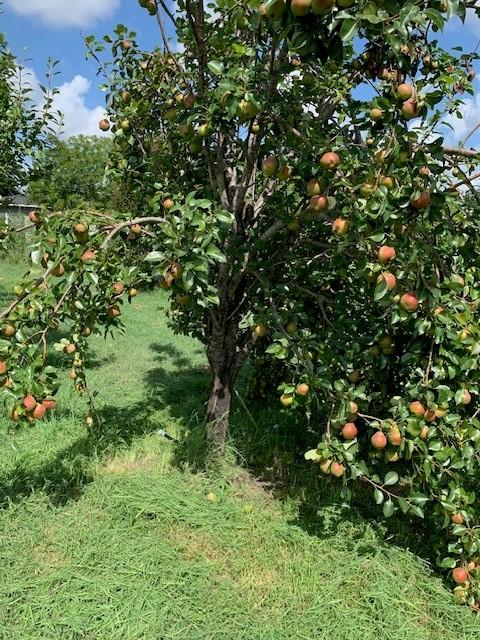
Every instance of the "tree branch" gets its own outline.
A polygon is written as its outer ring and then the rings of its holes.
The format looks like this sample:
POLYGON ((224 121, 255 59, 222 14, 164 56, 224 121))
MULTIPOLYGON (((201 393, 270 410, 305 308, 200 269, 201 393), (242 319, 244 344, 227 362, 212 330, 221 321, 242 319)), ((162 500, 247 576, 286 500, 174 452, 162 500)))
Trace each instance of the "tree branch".
POLYGON ((165 218, 153 217, 144 217, 142 218, 137 218, 120 223, 115 226, 111 230, 105 238, 100 247, 100 250, 104 250, 113 238, 123 229, 130 226, 137 224, 161 224, 165 222, 165 218))

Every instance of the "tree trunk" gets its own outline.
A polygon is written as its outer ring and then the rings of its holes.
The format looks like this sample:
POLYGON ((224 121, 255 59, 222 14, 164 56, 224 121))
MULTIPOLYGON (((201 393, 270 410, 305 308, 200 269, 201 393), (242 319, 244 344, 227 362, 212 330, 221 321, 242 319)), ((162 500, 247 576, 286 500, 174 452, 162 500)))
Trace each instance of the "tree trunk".
POLYGON ((212 374, 212 382, 207 410, 207 417, 209 424, 207 435, 214 448, 221 452, 224 450, 228 435, 230 410, 233 393, 239 367, 239 357, 237 351, 238 329, 238 323, 236 319, 228 318, 228 314, 222 313, 214 321, 210 338, 207 347, 207 354, 212 374))
POLYGON ((207 418, 209 422, 208 430, 207 434, 210 441, 220 452, 224 450, 228 435, 229 427, 229 418, 234 385, 234 381, 229 376, 227 371, 225 377, 216 373, 213 376, 212 384, 207 411, 207 418))

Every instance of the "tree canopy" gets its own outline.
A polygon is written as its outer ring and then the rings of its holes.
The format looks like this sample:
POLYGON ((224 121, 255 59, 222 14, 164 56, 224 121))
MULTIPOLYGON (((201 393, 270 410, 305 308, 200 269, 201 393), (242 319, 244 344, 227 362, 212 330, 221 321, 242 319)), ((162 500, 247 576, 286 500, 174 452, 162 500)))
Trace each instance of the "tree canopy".
POLYGON ((101 138, 97 136, 76 136, 64 140, 57 138, 52 138, 48 147, 36 159, 33 169, 33 175, 28 186, 29 199, 33 202, 54 209, 74 208, 80 206, 88 206, 92 208, 111 208, 112 191, 104 176, 111 149, 111 141, 107 138, 101 138))
POLYGON ((99 126, 113 131, 113 147, 107 174, 128 192, 132 215, 66 212, 56 216, 34 211, 30 218, 37 232, 30 273, 18 287, 16 300, 4 311, 0 349, 5 407, 15 422, 33 425, 55 405, 58 371, 48 363, 48 334, 64 322, 70 334, 54 347, 64 353, 76 388, 93 400, 88 425, 95 417, 93 398, 86 381, 83 355, 89 334, 121 327, 121 305, 137 294, 137 282, 156 281, 169 293, 172 323, 180 330, 204 341, 213 379, 207 410, 209 440, 222 450, 227 437, 230 405, 238 374, 251 353, 274 364, 281 407, 304 414, 313 446, 304 456, 341 485, 347 500, 352 482, 365 482, 386 518, 396 512, 429 521, 439 566, 450 571, 458 600, 479 608, 480 506, 477 490, 480 473, 479 375, 480 331, 477 314, 480 297, 478 195, 471 181, 480 157, 476 150, 446 145, 445 136, 452 118, 461 117, 462 96, 472 93, 476 53, 451 52, 441 47, 439 36, 451 16, 465 17, 470 1, 269 0, 263 4, 222 0, 210 9, 200 0, 181 1, 175 14, 162 0, 139 0, 158 22, 164 46, 150 53, 139 49, 133 34, 122 24, 100 43, 87 38, 90 55, 100 61, 108 45, 110 59, 100 65, 106 81, 108 117, 99 126), (176 52, 166 38, 168 20, 178 39, 176 52))

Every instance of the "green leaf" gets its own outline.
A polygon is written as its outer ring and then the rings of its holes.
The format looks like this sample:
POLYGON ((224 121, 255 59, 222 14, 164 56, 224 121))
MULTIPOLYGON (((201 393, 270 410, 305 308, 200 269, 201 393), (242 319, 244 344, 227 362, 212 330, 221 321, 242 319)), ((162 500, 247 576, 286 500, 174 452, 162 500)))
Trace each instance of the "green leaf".
POLYGON ((388 518, 392 516, 395 511, 395 506, 392 500, 389 499, 388 501, 384 503, 383 508, 383 514, 385 518, 388 518))
POLYGON ((305 452, 304 456, 305 460, 317 462, 321 460, 322 459, 320 455, 318 453, 317 449, 313 449, 306 452, 305 452))
POLYGON ((350 18, 343 21, 340 31, 340 35, 341 39, 345 42, 351 40, 355 35, 357 31, 357 25, 355 20, 350 18))
POLYGON ((143 259, 147 262, 158 262, 163 261, 164 257, 164 256, 163 252, 157 251, 152 251, 143 259))
POLYGON ((219 76, 223 74, 224 72, 224 64, 220 61, 209 61, 207 64, 208 68, 214 75, 219 76))
POLYGON ((385 279, 381 278, 377 283, 375 289, 374 296, 374 300, 377 301, 381 300, 387 293, 389 291, 387 283, 385 279))
POLYGON ((206 247, 205 252, 209 257, 219 262, 226 262, 226 258, 219 248, 212 244, 211 244, 206 247))
POLYGON ((377 505, 378 504, 379 505, 383 503, 384 499, 384 493, 377 488, 375 488, 374 491, 374 499, 377 505))
POLYGON ((391 471, 386 474, 384 482, 384 485, 387 486, 393 485, 397 483, 399 479, 398 473, 395 472, 395 471, 391 471))

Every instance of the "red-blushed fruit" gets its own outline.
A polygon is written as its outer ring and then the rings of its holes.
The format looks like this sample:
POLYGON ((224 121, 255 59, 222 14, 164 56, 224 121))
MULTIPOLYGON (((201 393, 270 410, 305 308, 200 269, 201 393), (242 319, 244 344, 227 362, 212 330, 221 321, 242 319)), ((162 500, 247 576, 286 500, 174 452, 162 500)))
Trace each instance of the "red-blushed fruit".
POLYGON ((358 433, 358 430, 356 426, 353 422, 349 422, 344 425, 341 432, 344 438, 348 440, 352 440, 355 439, 358 433))
POLYGON ((395 288, 396 284, 396 279, 395 275, 390 272, 382 272, 377 278, 377 282, 383 281, 386 283, 387 289, 391 291, 395 288))
POLYGON ((35 408, 37 404, 35 397, 32 395, 28 395, 24 397, 23 401, 23 405, 27 411, 33 411, 35 408))
POLYGON ((385 264, 393 260, 396 256, 396 252, 395 248, 387 245, 384 245, 379 248, 378 255, 378 259, 381 264, 385 264))
POLYGON ((290 7, 291 11, 294 16, 303 16, 307 15, 310 11, 311 7, 311 0, 292 0, 290 7))
POLYGON ((56 407, 56 402, 54 399, 50 398, 46 398, 42 403, 42 404, 47 411, 50 411, 55 409, 56 407))
POLYGON ((37 420, 41 420, 45 417, 47 409, 42 405, 44 404, 37 404, 33 412, 33 417, 37 420))
POLYGON ((330 473, 335 477, 339 478, 343 476, 345 472, 345 468, 343 464, 333 461, 330 467, 330 473))
POLYGON ((40 221, 40 219, 36 211, 31 211, 28 215, 29 220, 34 224, 38 224, 40 221))
POLYGON ((318 179, 314 178, 311 178, 307 184, 307 188, 306 188, 308 196, 313 196, 320 195, 322 190, 321 184, 318 179))
POLYGON ((468 405, 471 401, 471 396, 470 392, 466 389, 464 389, 462 395, 457 403, 457 404, 462 405, 468 405))
POLYGON ((430 408, 426 410, 424 416, 425 421, 430 422, 431 422, 437 419, 436 411, 433 409, 430 408))
POLYGON ((279 166, 279 162, 277 156, 270 156, 263 160, 262 167, 262 171, 266 177, 273 177, 277 173, 279 166))
POLYGON ((77 377, 77 373, 73 368, 69 373, 69 378, 73 380, 75 380, 77 377))
POLYGON ((173 208, 174 205, 174 201, 170 198, 168 198, 163 201, 163 205, 164 209, 168 211, 169 210, 173 208))
POLYGON ((371 440, 372 446, 376 449, 380 450, 386 448, 386 447, 388 443, 387 437, 385 435, 382 431, 377 431, 372 435, 371 440))
POLYGON ((107 310, 107 314, 109 318, 114 319, 120 316, 121 312, 120 307, 119 309, 118 305, 114 305, 107 310))
POLYGON ((110 125, 109 121, 105 118, 99 121, 99 128, 103 131, 105 132, 109 130, 110 129, 110 125))
POLYGON ((88 250, 83 253, 81 257, 81 261, 87 264, 90 263, 94 262, 96 259, 96 252, 91 250, 88 250))
POLYGON ((301 383, 297 385, 296 390, 297 395, 303 396, 307 396, 309 392, 309 385, 305 383, 301 383))
POLYGON ((409 292, 402 295, 399 302, 400 306, 405 310, 409 312, 413 312, 418 309, 419 303, 417 298, 414 293, 409 292))
POLYGON ((125 289, 125 286, 123 282, 117 282, 113 284, 112 288, 115 294, 116 293, 118 295, 124 294, 123 293, 125 289))
POLYGON ((138 294, 138 293, 137 289, 132 287, 132 288, 129 289, 128 294, 130 298, 136 297, 138 294))
POLYGON ((407 120, 415 118, 417 115, 417 105, 415 99, 409 99, 403 103, 401 110, 403 117, 407 120))
POLYGON ((327 209, 329 205, 329 202, 327 196, 321 195, 313 195, 310 200, 310 208, 316 212, 327 209))
POLYGON ((409 100, 413 95, 414 91, 412 86, 408 84, 404 83, 401 83, 397 88, 397 96, 400 100, 405 101, 409 100))
POLYGON ((459 525, 463 524, 464 520, 463 516, 458 512, 451 515, 451 519, 452 523, 459 525))
POLYGON ((0 375, 5 375, 8 369, 7 363, 4 361, 0 360, 0 375))
POLYGON ((375 122, 379 122, 383 119, 384 113, 381 109, 377 108, 372 108, 370 111, 369 115, 371 119, 375 122))
POLYGON ((75 353, 76 352, 76 348, 75 344, 71 343, 70 343, 66 345, 65 350, 67 353, 67 354, 71 355, 75 353))
POLYGON ((391 445, 396 446, 400 446, 402 442, 403 439, 400 431, 398 427, 399 426, 393 425, 390 429, 388 433, 388 440, 391 445))
POLYGON ((140 225, 138 224, 133 224, 130 228, 130 232, 135 235, 140 235, 142 231, 142 229, 140 225))
POLYGON ((321 166, 326 169, 334 169, 339 166, 340 162, 340 158, 338 154, 334 152, 326 152, 321 156, 319 161, 321 166))
POLYGON ((293 396, 289 394, 283 394, 280 398, 280 403, 281 403, 283 407, 289 407, 292 405, 293 401, 293 396))
POLYGON ((431 172, 428 166, 421 166, 419 170, 419 174, 423 177, 425 177, 429 176, 431 172))
POLYGON ((431 201, 431 197, 429 192, 424 191, 416 198, 412 198, 410 202, 412 207, 419 210, 426 208, 430 205, 431 201))
POLYGON ((426 411, 425 408, 421 402, 417 400, 410 403, 409 407, 409 411, 413 414, 419 417, 420 417, 424 416, 426 411))
POLYGON ((465 583, 469 578, 469 574, 467 569, 463 567, 457 567, 453 569, 452 574, 452 579, 453 579, 455 583, 460 584, 465 583))
POLYGON ((122 41, 121 45, 122 49, 126 51, 132 48, 133 46, 132 42, 126 39, 122 41))
POLYGON ((332 223, 332 229, 334 233, 341 236, 345 235, 348 231, 350 227, 350 223, 349 220, 342 218, 336 218, 332 223))

